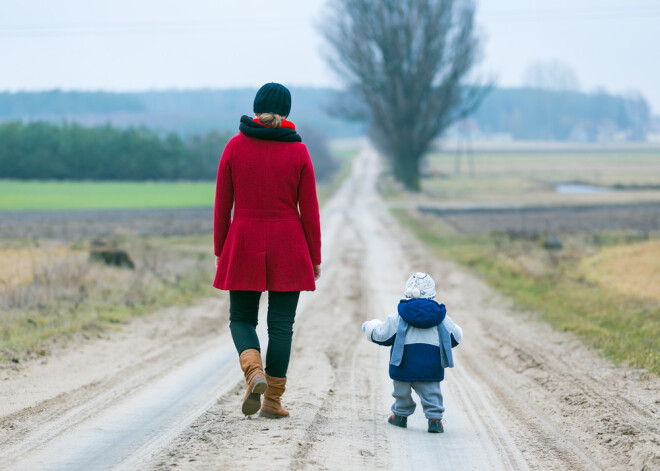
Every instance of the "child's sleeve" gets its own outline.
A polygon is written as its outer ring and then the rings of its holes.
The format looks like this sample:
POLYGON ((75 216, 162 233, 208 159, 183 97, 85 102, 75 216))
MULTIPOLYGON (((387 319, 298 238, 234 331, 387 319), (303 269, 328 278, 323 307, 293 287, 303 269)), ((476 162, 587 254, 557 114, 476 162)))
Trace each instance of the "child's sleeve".
POLYGON ((397 330, 399 321, 399 315, 397 313, 389 315, 384 322, 376 319, 363 323, 363 330, 368 340, 380 345, 390 346, 393 345, 397 330))
POLYGON ((463 337, 463 333, 461 327, 454 323, 452 319, 447 315, 443 321, 443 323, 446 328, 451 335, 451 343, 452 348, 457 346, 461 342, 463 337))

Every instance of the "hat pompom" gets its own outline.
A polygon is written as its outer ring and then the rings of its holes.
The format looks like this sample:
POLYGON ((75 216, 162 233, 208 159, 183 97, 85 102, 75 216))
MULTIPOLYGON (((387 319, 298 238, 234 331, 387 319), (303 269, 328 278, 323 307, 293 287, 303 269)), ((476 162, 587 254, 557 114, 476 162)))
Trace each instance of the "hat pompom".
POLYGON ((414 299, 422 297, 428 299, 434 299, 436 295, 435 288, 435 283, 428 273, 416 272, 407 280, 404 294, 407 299, 414 299))

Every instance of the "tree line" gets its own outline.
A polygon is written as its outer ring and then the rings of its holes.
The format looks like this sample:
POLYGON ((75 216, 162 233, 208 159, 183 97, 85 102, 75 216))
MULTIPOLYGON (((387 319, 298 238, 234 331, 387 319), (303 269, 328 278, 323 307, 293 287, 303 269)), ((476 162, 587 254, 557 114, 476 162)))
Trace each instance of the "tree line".
MULTIPOLYGON (((232 134, 215 131, 183 138, 177 133, 160 134, 145 127, 123 129, 108 125, 96 127, 86 127, 76 124, 56 124, 48 122, 23 123, 19 122, 0 123, 0 178, 15 179, 86 180, 215 180, 220 155, 232 134)), ((319 133, 310 131, 307 136, 303 135, 313 160, 319 181, 329 177, 337 167, 328 151, 325 140, 319 133)))
POLYGON ((0 117, 8 120, 32 118, 43 116, 92 114, 118 112, 138 113, 146 110, 146 105, 135 96, 127 93, 49 90, 38 92, 0 92, 0 117))
MULTIPOLYGON (((256 89, 233 89, 229 90, 187 90, 128 93, 93 92, 63 92, 59 91, 0 93, 0 121, 31 121, 47 119, 57 123, 64 119, 87 126, 109 122, 118 127, 140 125, 185 135, 206 133, 213 129, 232 133, 237 130, 240 115, 250 113, 256 89)), ((472 118, 482 133, 509 133, 514 139, 595 140, 599 129, 609 127, 624 132, 632 139, 643 139, 650 122, 651 111, 644 97, 618 95, 605 92, 586 93, 573 91, 493 87, 472 118)), ((291 118, 297 125, 314 127, 333 137, 351 137, 365 134, 365 123, 347 122, 328 115, 329 109, 343 98, 343 94, 329 89, 298 88, 292 87, 293 105, 291 118)))
POLYGON ((643 140, 652 115, 647 101, 642 96, 628 96, 614 95, 604 92, 586 93, 528 88, 509 89, 495 88, 483 102, 473 117, 480 131, 492 133, 509 133, 515 139, 570 140, 595 140, 600 129, 606 128, 626 132, 630 140, 643 140))

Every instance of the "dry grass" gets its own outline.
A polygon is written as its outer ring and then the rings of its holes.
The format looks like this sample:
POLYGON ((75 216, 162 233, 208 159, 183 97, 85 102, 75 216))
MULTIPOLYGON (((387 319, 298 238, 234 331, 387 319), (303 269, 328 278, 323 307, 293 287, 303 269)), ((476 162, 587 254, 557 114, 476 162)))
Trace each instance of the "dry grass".
MULTIPOLYGON (((640 367, 653 374, 660 374, 660 245, 655 222, 642 215, 636 228, 616 218, 614 213, 577 213, 567 219, 556 217, 556 231, 539 217, 537 222, 528 216, 516 226, 500 228, 485 216, 466 215, 441 218, 403 209, 392 209, 393 214, 440 257, 465 265, 481 275, 495 288, 513 299, 520 308, 537 313, 557 329, 574 332, 614 361, 640 367), (557 235, 563 243, 562 250, 554 251, 543 249, 543 236, 557 235), (575 233, 585 225, 591 230, 575 233), (458 233, 452 227, 458 227, 466 232, 458 233), (519 230, 521 223, 527 230, 519 230)), ((413 207, 418 203, 437 203, 441 206, 459 202, 562 204, 626 203, 660 201, 660 150, 656 148, 598 148, 585 145, 577 152, 542 147, 515 152, 503 148, 497 153, 481 147, 475 152, 476 176, 467 175, 467 161, 463 160, 463 174, 454 175, 454 154, 438 153, 431 156, 420 194, 407 193, 387 175, 380 179, 379 188, 392 207, 413 207), (576 181, 597 185, 648 185, 646 189, 599 194, 560 195, 554 192, 555 184, 576 181)), ((505 225, 504 215, 496 214, 488 216, 505 225)), ((629 206, 625 211, 629 218, 638 213, 629 206)), ((513 225, 517 216, 509 219, 513 225)))
POLYGON ((618 245, 605 248, 597 254, 582 260, 580 268, 586 279, 599 285, 608 290, 612 290, 627 296, 633 296, 651 300, 660 301, 660 240, 650 240, 645 242, 629 245, 618 245))
MULTIPOLYGON (((2 260, 0 267, 0 286, 14 285, 32 282, 36 273, 44 266, 56 264, 66 259, 74 257, 74 252, 70 247, 60 244, 50 244, 50 246, 43 247, 33 246, 11 247, 0 247, 0 260, 2 260)), ((86 257, 86 253, 82 251, 77 252, 82 258, 86 257)))
POLYGON ((339 168, 333 177, 327 181, 317 185, 317 193, 320 206, 323 206, 325 203, 341 185, 351 172, 352 164, 353 160, 360 150, 356 143, 350 142, 339 147, 332 148, 332 155, 339 163, 339 168))
MULTIPOLYGON (((452 260, 477 272, 490 284, 505 295, 510 296, 521 309, 537 313, 557 329, 574 332, 615 362, 641 368, 652 374, 660 374, 660 303, 657 298, 650 299, 624 289, 616 289, 592 280, 587 273, 597 277, 608 273, 619 263, 626 263, 626 254, 631 253, 643 258, 649 246, 658 251, 660 240, 640 241, 645 235, 627 233, 590 235, 578 234, 561 237, 565 247, 560 251, 544 250, 541 238, 521 238, 508 234, 477 235, 456 233, 439 218, 401 209, 391 209, 392 213, 440 258, 452 260), (614 266, 602 265, 596 269, 585 271, 582 261, 596 259, 602 253, 614 266)), ((649 256, 640 272, 633 270, 630 286, 635 286, 634 280, 646 279, 644 273, 657 273, 659 257, 649 256)))
POLYGON ((46 250, 35 247, 2 248, 3 255, 16 262, 15 269, 5 270, 0 288, 0 358, 16 362, 29 355, 43 354, 47 351, 46 340, 52 337, 66 335, 81 331, 102 331, 116 324, 124 322, 132 315, 141 314, 163 306, 189 303, 202 296, 212 294, 213 257, 208 255, 209 236, 208 237, 150 238, 126 240, 120 243, 130 253, 136 264, 135 270, 112 267, 90 261, 79 243, 73 246, 52 242, 53 246, 46 250))

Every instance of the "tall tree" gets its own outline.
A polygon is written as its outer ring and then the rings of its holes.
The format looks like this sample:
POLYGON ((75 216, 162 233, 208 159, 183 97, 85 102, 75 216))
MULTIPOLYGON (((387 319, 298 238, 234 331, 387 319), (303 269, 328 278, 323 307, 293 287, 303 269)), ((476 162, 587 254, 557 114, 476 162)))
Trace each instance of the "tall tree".
POLYGON ((557 60, 548 60, 546 61, 536 61, 531 63, 526 70, 523 79, 524 83, 527 87, 539 89, 559 91, 579 91, 580 88, 578 76, 574 68, 564 62, 557 60))
MULTIPOLYGON (((344 80, 352 97, 361 107, 369 124, 372 141, 390 162, 396 178, 411 190, 420 190, 420 161, 433 139, 440 135, 450 124, 468 115, 477 105, 485 92, 486 87, 468 86, 465 81, 477 58, 478 42, 474 29, 474 0, 335 0, 322 31, 331 47, 330 63, 344 80)), ((343 111, 351 115, 351 110, 344 107, 343 111)))

